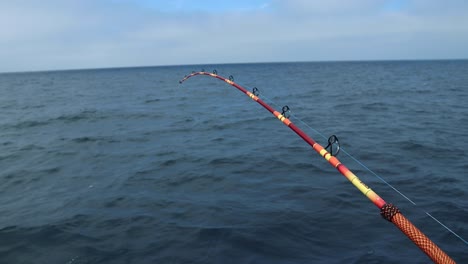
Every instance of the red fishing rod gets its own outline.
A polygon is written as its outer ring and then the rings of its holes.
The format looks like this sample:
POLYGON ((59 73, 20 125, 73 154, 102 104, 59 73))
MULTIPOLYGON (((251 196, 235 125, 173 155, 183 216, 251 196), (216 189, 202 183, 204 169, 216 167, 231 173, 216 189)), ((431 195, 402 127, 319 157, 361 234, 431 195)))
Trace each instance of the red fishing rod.
POLYGON ((203 70, 199 72, 193 72, 178 82, 181 84, 191 77, 198 75, 204 75, 213 77, 223 81, 229 84, 248 96, 271 113, 285 125, 292 130, 335 168, 380 209, 381 216, 394 224, 427 255, 430 259, 436 263, 456 263, 449 256, 425 235, 405 217, 395 205, 388 203, 364 183, 350 170, 333 155, 333 145, 337 143, 337 136, 332 136, 328 141, 328 146, 324 148, 310 137, 293 123, 291 122, 286 114, 289 110, 288 106, 283 107, 282 112, 279 112, 270 106, 258 97, 258 91, 255 87, 251 92, 234 82, 234 78, 230 75, 228 79, 217 74, 216 70, 211 73, 203 70), (327 150, 330 146, 330 151, 327 150))

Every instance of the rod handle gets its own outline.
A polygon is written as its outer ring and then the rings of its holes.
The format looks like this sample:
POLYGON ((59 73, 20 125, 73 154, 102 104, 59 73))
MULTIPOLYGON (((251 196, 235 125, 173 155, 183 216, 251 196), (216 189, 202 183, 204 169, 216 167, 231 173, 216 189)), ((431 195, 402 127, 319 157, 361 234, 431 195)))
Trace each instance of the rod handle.
POLYGON ((456 262, 452 259, 441 249, 425 235, 404 216, 397 207, 392 204, 385 204, 381 209, 381 213, 382 217, 396 225, 401 231, 423 251, 434 263, 440 263, 455 264, 456 262))

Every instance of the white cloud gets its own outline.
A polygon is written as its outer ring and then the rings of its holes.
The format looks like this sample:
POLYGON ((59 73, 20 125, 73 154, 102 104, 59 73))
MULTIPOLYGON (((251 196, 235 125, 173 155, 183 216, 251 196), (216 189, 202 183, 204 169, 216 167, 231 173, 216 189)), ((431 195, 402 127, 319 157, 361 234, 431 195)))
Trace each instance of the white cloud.
POLYGON ((20 1, 0 2, 0 61, 0 71, 10 71, 81 68, 200 63, 216 63, 265 61, 392 59, 468 58, 468 14, 468 4, 457 0, 448 2, 431 0, 396 1, 393 8, 387 8, 390 0, 318 1, 314 0, 262 1, 256 3, 257 8, 248 10, 228 8, 218 8, 214 11, 203 11, 190 9, 160 10, 156 6, 138 5, 136 1, 121 0, 91 1, 61 1, 57 0, 41 1, 20 1))

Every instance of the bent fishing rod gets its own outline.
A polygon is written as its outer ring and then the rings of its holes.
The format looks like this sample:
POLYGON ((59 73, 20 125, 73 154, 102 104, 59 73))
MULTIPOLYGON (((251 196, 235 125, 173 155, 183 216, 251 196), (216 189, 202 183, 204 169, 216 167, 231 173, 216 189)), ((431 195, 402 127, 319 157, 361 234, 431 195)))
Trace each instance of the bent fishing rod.
POLYGON ((293 131, 315 150, 321 156, 333 166, 370 200, 376 206, 380 209, 380 213, 382 217, 395 225, 412 241, 435 263, 455 263, 455 261, 450 257, 406 218, 395 205, 388 203, 364 183, 350 170, 335 157, 339 150, 339 144, 338 139, 334 135, 329 138, 328 144, 325 148, 316 142, 292 122, 290 120, 288 115, 289 107, 285 106, 282 108, 282 112, 279 112, 259 98, 258 88, 253 88, 252 93, 235 82, 232 75, 227 78, 218 75, 216 70, 210 73, 203 70, 199 72, 193 72, 178 82, 181 84, 188 79, 194 76, 201 75, 211 76, 227 83, 240 91, 262 106, 293 131), (333 148, 334 144, 337 151, 333 156, 333 148))

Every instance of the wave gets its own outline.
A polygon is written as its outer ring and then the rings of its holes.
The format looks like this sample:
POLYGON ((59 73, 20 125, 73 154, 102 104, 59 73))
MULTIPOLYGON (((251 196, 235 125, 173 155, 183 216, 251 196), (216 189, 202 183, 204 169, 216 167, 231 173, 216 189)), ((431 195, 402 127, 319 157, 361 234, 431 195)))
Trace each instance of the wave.
POLYGON ((78 113, 63 114, 59 116, 42 120, 30 120, 20 121, 16 123, 12 124, 2 124, 3 129, 25 129, 37 127, 46 126, 59 122, 64 123, 72 123, 77 122, 83 120, 101 120, 109 117, 107 116, 98 114, 96 110, 84 110, 78 113))

